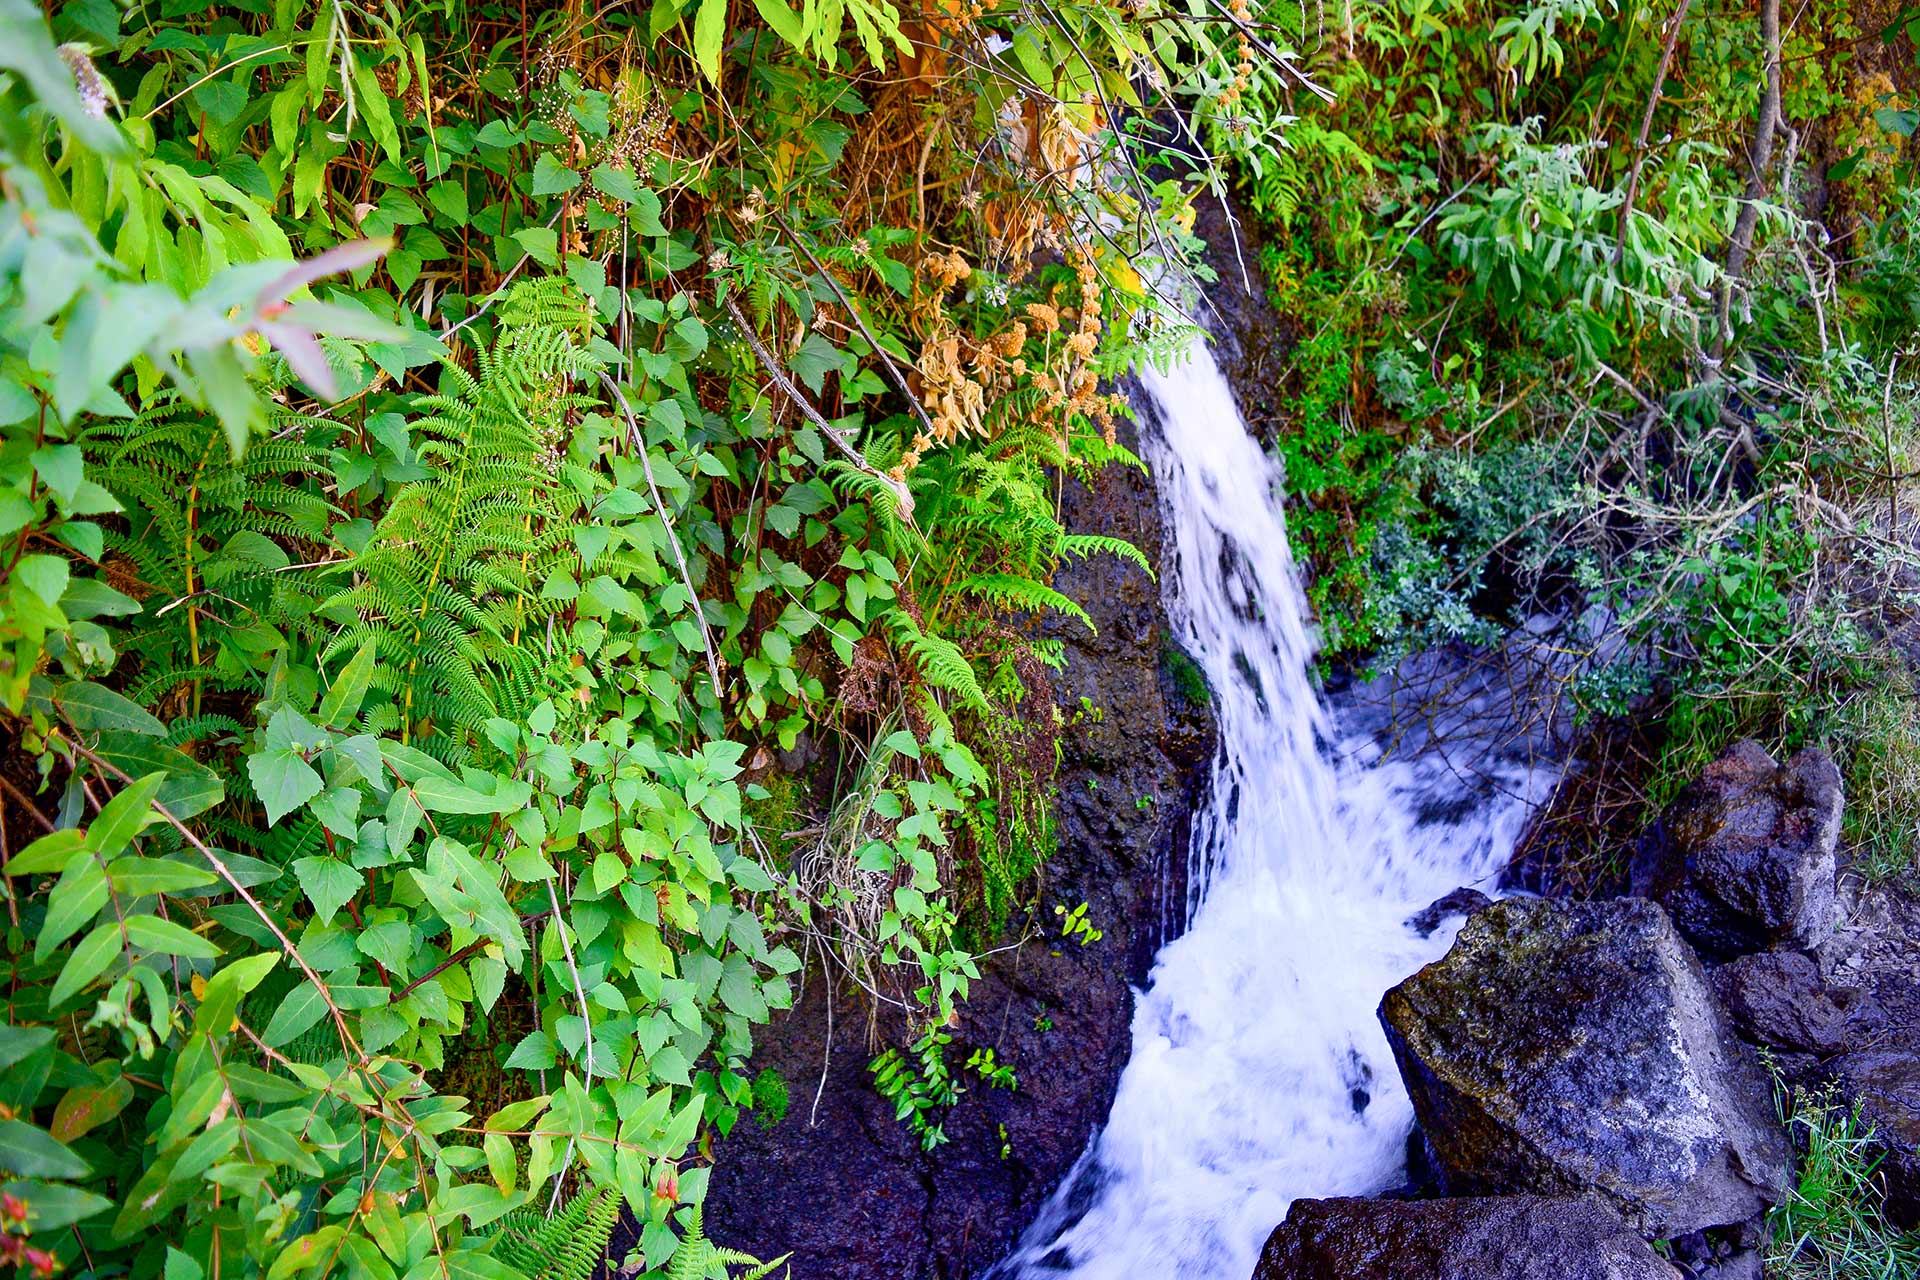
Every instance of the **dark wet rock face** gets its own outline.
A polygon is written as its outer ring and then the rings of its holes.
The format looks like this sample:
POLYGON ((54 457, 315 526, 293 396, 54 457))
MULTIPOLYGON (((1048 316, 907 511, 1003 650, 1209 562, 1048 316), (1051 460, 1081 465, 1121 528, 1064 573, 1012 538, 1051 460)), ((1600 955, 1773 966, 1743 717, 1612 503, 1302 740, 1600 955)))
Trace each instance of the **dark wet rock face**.
POLYGON ((1727 750, 1681 793, 1643 838, 1633 860, 1633 892, 1661 902, 1684 937, 1709 961, 1781 947, 1809 950, 1827 939, 1834 927, 1836 850, 1842 814, 1841 778, 1832 758, 1820 749, 1805 749, 1781 766, 1756 742, 1742 741, 1727 750))
MULTIPOLYGON (((1131 990, 1160 944, 1184 920, 1184 853, 1190 813, 1215 743, 1205 697, 1171 648, 1158 585, 1139 569, 1110 556, 1063 565, 1055 586, 1083 603, 1099 628, 1095 636, 1073 623, 1052 628, 1067 644, 1068 668, 1053 677, 1056 699, 1068 719, 1058 786, 1058 851, 1046 868, 1034 942, 983 960, 948 1056, 957 1078, 971 1049, 986 1045, 1018 1073, 1018 1090, 994 1089, 975 1075, 945 1122, 948 1144, 925 1154, 869 1082, 876 1041, 904 1045, 911 1036, 899 1012, 830 988, 816 970, 792 1010, 762 1032, 753 1066, 777 1069, 789 1089, 790 1111, 771 1131, 746 1118, 717 1146, 705 1222, 714 1239, 767 1258, 791 1251, 793 1280, 909 1280, 972 1276, 1001 1257, 1068 1171, 1107 1112, 1130 1046, 1131 990), (1104 937, 1089 947, 1060 939, 1052 906, 1081 904, 1104 937)), ((1070 528, 1126 537, 1159 564, 1162 539, 1155 493, 1142 474, 1113 466, 1088 485, 1068 480, 1063 504, 1070 528)))
POLYGON ((1463 887, 1454 890, 1438 899, 1406 921, 1407 926, 1423 938, 1431 937, 1448 919, 1470 916, 1474 912, 1490 904, 1492 900, 1478 890, 1463 887))
POLYGON ((1643 1235, 1661 1237, 1748 1220, 1778 1198, 1787 1180, 1788 1153, 1759 1064, 1723 1021, 1699 963, 1659 907, 1641 900, 1580 903, 1510 898, 1472 914, 1447 956, 1388 992, 1380 1013, 1447 1195, 1600 1195, 1643 1235))
POLYGON ((1515 1196, 1494 1198, 1411 1201, 1341 1199, 1296 1201, 1265 1247, 1253 1280, 1545 1280, 1680 1280, 1680 1275, 1610 1210, 1593 1200, 1515 1196))

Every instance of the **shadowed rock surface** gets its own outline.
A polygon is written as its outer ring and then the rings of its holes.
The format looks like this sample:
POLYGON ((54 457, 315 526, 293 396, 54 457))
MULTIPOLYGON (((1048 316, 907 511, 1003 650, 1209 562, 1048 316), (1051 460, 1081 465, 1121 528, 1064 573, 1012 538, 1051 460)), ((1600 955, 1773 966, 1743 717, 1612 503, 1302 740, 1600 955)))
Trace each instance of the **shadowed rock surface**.
MULTIPOLYGON (((794 1009, 761 1032, 754 1067, 778 1070, 790 1092, 789 1114, 768 1131, 746 1118, 717 1147, 705 1223, 714 1239, 768 1258, 792 1251, 792 1280, 914 1280, 971 1276, 1000 1258, 1070 1168, 1107 1112, 1130 1047, 1131 987, 1184 913, 1184 853, 1191 806, 1214 746, 1211 716, 1171 647, 1158 584, 1135 566, 1105 555, 1062 566, 1055 585, 1085 605, 1099 632, 1064 622, 1053 629, 1067 644, 1068 668, 1053 678, 1056 702, 1071 721, 1085 696, 1097 710, 1062 730, 1057 853, 1046 867, 1034 941, 983 960, 948 1057, 957 1078, 972 1046, 989 1046, 1019 1074, 1018 1090, 993 1089, 976 1076, 963 1079, 968 1091, 944 1122, 949 1143, 925 1154, 870 1083, 870 1006, 810 973, 794 1009), (1083 903, 1103 938, 1093 945, 1061 944, 1051 907, 1083 903)), ((1147 476, 1116 465, 1087 485, 1069 479, 1063 501, 1070 529, 1124 536, 1158 563, 1162 539, 1156 496, 1147 476)), ((904 1045, 911 1037, 896 1011, 883 1007, 877 1024, 884 1043, 904 1045)))
POLYGON ((1778 1198, 1787 1177, 1788 1153, 1759 1064, 1726 1026, 1696 959, 1658 906, 1639 900, 1581 903, 1510 898, 1471 915, 1447 956, 1388 992, 1380 1012, 1444 1189, 1450 1195, 1514 1194, 1601 1195, 1636 1229, 1653 1238, 1745 1221, 1778 1198))
POLYGON ((1747 955, 1719 968, 1712 976, 1713 989, 1743 1037, 1751 1042, 1787 1052, 1825 1058, 1871 1042, 1885 1024, 1885 1016, 1871 996, 1859 987, 1832 986, 1825 982, 1815 959, 1798 951, 1747 955))
POLYGON ((1423 938, 1432 936, 1448 919, 1470 916, 1474 912, 1490 904, 1492 900, 1485 894, 1475 889, 1463 887, 1454 890, 1429 905, 1407 920, 1407 926, 1423 938))
POLYGON ((1843 804, 1840 774, 1830 755, 1819 749, 1803 750, 1781 766, 1756 742, 1737 742, 1703 770, 1701 777, 1684 789, 1642 839, 1633 861, 1632 892, 1661 902, 1684 937, 1709 961, 1780 947, 1810 949, 1822 944, 1834 928, 1836 854, 1843 804))
POLYGON ((1264 1249, 1254 1280, 1547 1280, 1680 1280, 1680 1275, 1605 1206, 1587 1199, 1516 1196, 1424 1201, 1392 1201, 1349 1198, 1295 1201, 1264 1249))

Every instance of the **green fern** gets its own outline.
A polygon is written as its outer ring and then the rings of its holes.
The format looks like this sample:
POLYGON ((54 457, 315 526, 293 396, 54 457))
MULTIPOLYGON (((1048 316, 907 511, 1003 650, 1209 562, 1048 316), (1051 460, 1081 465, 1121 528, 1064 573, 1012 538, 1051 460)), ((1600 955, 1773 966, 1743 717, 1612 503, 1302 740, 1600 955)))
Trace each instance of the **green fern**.
POLYGON ((493 1257, 527 1280, 589 1280, 604 1259, 614 1226, 619 1221, 621 1200, 611 1188, 576 1193, 551 1218, 533 1210, 518 1210, 505 1215, 486 1233, 493 1239, 493 1257))
POLYGON ((991 713, 992 707, 975 671, 956 644, 942 636, 928 634, 905 610, 896 609, 889 612, 885 619, 899 645, 912 659, 922 678, 928 685, 954 695, 970 709, 984 715, 991 713))
POLYGON ((741 1251, 715 1245, 704 1233, 701 1205, 695 1203, 681 1214, 684 1232, 667 1265, 666 1272, 667 1280, 763 1280, 785 1264, 790 1254, 765 1263, 741 1251), (735 1274, 733 1267, 747 1267, 751 1270, 735 1274))
POLYGON ((834 459, 825 464, 824 470, 832 487, 846 503, 860 502, 866 505, 875 522, 876 547, 891 555, 910 554, 924 545, 918 533, 902 515, 898 494, 880 476, 840 459, 834 459))
POLYGON ((1061 543, 1061 554, 1084 558, 1096 554, 1108 554, 1135 564, 1151 578, 1157 577, 1145 553, 1128 540, 1107 535, 1070 533, 1063 536, 1061 543))
POLYGON ((1078 603, 1053 588, 1029 578, 1005 573, 974 574, 960 583, 959 591, 989 601, 1003 608, 1029 611, 1036 614, 1043 614, 1049 610, 1063 613, 1080 621, 1089 631, 1097 634, 1097 629, 1088 614, 1078 603))
POLYGON ((78 437, 91 481, 114 493, 126 511, 122 523, 103 529, 107 578, 145 602, 144 612, 127 620, 122 647, 138 664, 124 667, 134 699, 168 713, 197 715, 209 687, 242 694, 258 692, 265 674, 258 657, 267 628, 310 634, 315 594, 303 563, 323 558, 335 510, 321 489, 328 476, 317 464, 344 428, 326 419, 283 412, 272 425, 274 433, 235 460, 220 423, 175 394, 162 391, 131 419, 93 419, 78 437))
POLYGON ((427 415, 414 424, 418 461, 430 472, 395 495, 367 547, 349 565, 355 581, 326 600, 320 611, 340 625, 320 656, 324 666, 337 663, 371 641, 380 660, 372 688, 387 697, 370 700, 366 728, 398 732, 404 742, 432 730, 429 750, 458 756, 476 727, 489 717, 521 714, 548 692, 544 630, 568 605, 542 592, 550 577, 577 571, 581 559, 572 538, 582 504, 560 477, 567 418, 594 402, 573 389, 601 367, 578 338, 585 324, 582 305, 549 280, 516 287, 502 306, 503 334, 491 348, 477 353, 472 374, 450 361, 442 365, 440 391, 417 402, 427 415))

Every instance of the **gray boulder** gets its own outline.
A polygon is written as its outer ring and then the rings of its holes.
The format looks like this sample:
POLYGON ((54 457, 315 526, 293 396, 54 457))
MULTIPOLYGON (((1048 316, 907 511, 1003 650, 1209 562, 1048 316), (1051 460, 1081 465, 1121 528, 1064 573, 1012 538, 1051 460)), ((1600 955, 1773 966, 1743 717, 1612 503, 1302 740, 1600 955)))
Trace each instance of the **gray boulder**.
POLYGON ((1873 1128, 1872 1151, 1880 1160, 1876 1174, 1884 1187, 1887 1218, 1902 1228, 1920 1225, 1920 1059, 1908 1052, 1874 1050, 1847 1055, 1828 1065, 1842 1097, 1851 1106, 1859 1106, 1861 1125, 1873 1128))
POLYGON ((1297 1200, 1265 1246, 1253 1280, 1543 1280, 1679 1280, 1680 1273, 1657 1255, 1610 1210, 1592 1200, 1519 1196, 1512 1197, 1399 1201, 1359 1199, 1297 1200))
POLYGON ((1709 961, 1782 947, 1811 951, 1832 934, 1834 924, 1836 857, 1843 803, 1840 771, 1826 751, 1807 748, 1780 766, 1756 741, 1736 742, 1682 792, 1640 840, 1632 866, 1632 892, 1661 902, 1680 931, 1709 961))
POLYGON ((1787 1140, 1775 1120, 1768 1085, 1751 1051, 1730 1034, 1697 961, 1658 906, 1638 899, 1590 902, 1509 899, 1471 915, 1448 954, 1387 993, 1380 1014, 1447 1195, 1600 1195, 1644 1236, 1664 1237, 1748 1220, 1783 1193, 1788 1173, 1787 1140))
POLYGON ((1742 1035, 1753 1043, 1792 1053, 1824 1058, 1864 1045, 1885 1026, 1885 1014, 1862 988, 1826 984, 1814 959, 1799 952, 1774 952, 1743 956, 1715 970, 1711 980, 1716 994, 1742 1035))

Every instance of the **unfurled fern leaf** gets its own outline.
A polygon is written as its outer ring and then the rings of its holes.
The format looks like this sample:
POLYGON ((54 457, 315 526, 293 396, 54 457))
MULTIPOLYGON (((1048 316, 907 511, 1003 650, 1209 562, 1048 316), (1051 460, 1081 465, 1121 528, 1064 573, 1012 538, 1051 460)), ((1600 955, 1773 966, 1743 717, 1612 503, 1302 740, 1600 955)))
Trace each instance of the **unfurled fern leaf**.
POLYGON ((1096 554, 1109 554, 1136 564, 1151 578, 1155 576, 1151 565, 1145 554, 1131 542, 1117 537, 1095 534, 1065 534, 1061 542, 1061 554, 1085 557, 1096 554))
POLYGON ((765 1263, 741 1251, 716 1245, 704 1234, 701 1205, 693 1204, 682 1215, 684 1232, 666 1267, 667 1280, 763 1280, 785 1264, 789 1254, 765 1263), (734 1267, 748 1267, 747 1271, 735 1273, 734 1267))
POLYGON ((579 339, 586 323, 581 304, 560 282, 540 281, 516 287, 503 304, 504 333, 491 349, 478 352, 472 374, 450 361, 443 365, 439 391, 418 401, 426 415, 413 424, 418 462, 430 473, 395 494, 368 545, 349 567, 355 581, 326 600, 321 611, 340 625, 320 657, 328 665, 371 643, 379 659, 373 690, 366 714, 367 728, 397 729, 404 742, 431 730, 430 749, 456 756, 480 723, 493 716, 522 713, 546 693, 544 628, 567 604, 542 592, 555 573, 576 571, 581 559, 573 539, 581 505, 577 493, 561 480, 568 416, 593 402, 576 389, 601 368, 579 339))
POLYGON ((103 528, 108 580, 144 602, 143 612, 127 619, 120 648, 136 661, 123 667, 134 700, 167 712, 199 713, 201 699, 210 688, 255 693, 262 677, 257 660, 263 627, 313 635, 308 619, 316 596, 304 563, 322 556, 335 513, 322 488, 327 476, 317 463, 344 429, 330 420, 284 412, 275 418, 272 437, 257 442, 236 461, 220 422, 171 391, 153 396, 133 419, 91 419, 76 440, 86 457, 88 480, 113 493, 125 510, 123 522, 103 528))
POLYGON ((898 494, 880 476, 840 459, 833 459, 824 468, 830 484, 843 501, 865 503, 877 525, 876 546, 887 553, 897 555, 910 553, 923 545, 918 533, 902 516, 898 494))
POLYGON ((974 669, 957 646, 945 637, 927 634, 906 611, 895 609, 885 617, 897 643, 910 655, 923 680, 929 685, 953 694, 970 709, 983 714, 991 713, 991 705, 974 669))
POLYGON ((610 1189, 583 1191, 569 1198, 560 1210, 549 1217, 533 1210, 517 1210, 502 1217, 488 1233, 493 1240, 492 1256, 527 1280, 589 1280, 603 1260, 620 1211, 620 1197, 610 1189))
POLYGON ((1031 579, 1011 574, 992 573, 973 575, 961 582, 959 591, 986 600, 1004 608, 1024 610, 1039 614, 1052 610, 1074 617, 1085 625, 1089 631, 1097 633, 1097 629, 1084 609, 1075 601, 1054 589, 1031 579))

